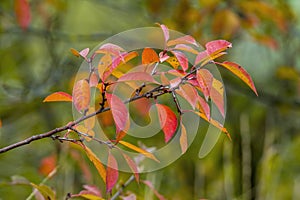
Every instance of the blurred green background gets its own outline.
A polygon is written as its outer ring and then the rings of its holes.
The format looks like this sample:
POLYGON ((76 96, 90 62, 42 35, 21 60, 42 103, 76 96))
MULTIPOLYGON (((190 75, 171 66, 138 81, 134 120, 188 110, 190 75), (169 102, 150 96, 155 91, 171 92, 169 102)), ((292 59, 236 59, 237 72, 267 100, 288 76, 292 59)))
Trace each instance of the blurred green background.
MULTIPOLYGON (((226 59, 239 63, 250 73, 260 96, 255 96, 246 85, 225 70, 221 70, 226 89, 227 101, 227 113, 225 126, 232 135, 232 143, 223 135, 211 153, 203 159, 198 159, 198 152, 203 136, 200 129, 196 139, 185 155, 168 167, 158 172, 141 175, 145 179, 151 180, 159 192, 169 199, 300 199, 300 55, 300 2, 296 0, 270 0, 258 1, 236 0, 197 0, 135 0, 131 1, 121 0, 116 1, 76 0, 69 1, 59 0, 29 0, 31 18, 29 26, 25 29, 20 28, 14 8, 14 0, 1 0, 0 5, 0 117, 2 124, 0 131, 0 146, 2 147, 38 133, 44 132, 63 125, 72 120, 71 103, 42 104, 42 100, 49 94, 59 90, 69 92, 73 89, 71 82, 82 61, 71 55, 69 48, 82 49, 88 47, 92 49, 103 40, 119 32, 138 27, 153 26, 155 22, 166 24, 170 28, 193 36, 202 44, 214 39, 226 39, 234 44, 226 59)), ((30 181, 38 184, 45 178, 44 167, 57 158, 60 167, 57 174, 45 183, 55 189, 60 199, 64 199, 68 192, 75 193, 80 191, 83 184, 97 184, 103 189, 102 183, 93 167, 79 151, 71 150, 65 145, 50 139, 44 139, 0 155, 0 199, 25 199, 32 191, 31 187, 20 185, 10 185, 12 175, 24 176, 30 181)), ((135 192, 139 199, 152 199, 151 192, 133 182, 128 190, 135 192)))

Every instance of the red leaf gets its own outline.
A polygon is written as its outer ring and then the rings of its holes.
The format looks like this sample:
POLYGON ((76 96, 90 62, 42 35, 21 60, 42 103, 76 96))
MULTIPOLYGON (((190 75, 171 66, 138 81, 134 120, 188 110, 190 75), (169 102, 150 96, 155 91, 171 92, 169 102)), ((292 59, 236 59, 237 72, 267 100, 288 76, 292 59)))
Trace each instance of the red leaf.
POLYGON ((167 27, 168 26, 166 26, 162 24, 157 23, 161 28, 163 32, 165 41, 167 44, 167 42, 169 39, 169 31, 167 27))
POLYGON ((210 92, 212 85, 213 79, 213 75, 206 69, 199 69, 197 72, 197 80, 201 89, 206 100, 208 100, 210 93, 210 92))
POLYGON ((31 19, 30 7, 28 1, 26 0, 15 0, 14 3, 14 7, 15 13, 17 20, 17 21, 20 27, 24 30, 26 30, 28 27, 30 23, 31 19))
POLYGON ((188 68, 188 62, 189 64, 187 57, 181 52, 177 51, 173 51, 171 52, 175 55, 179 62, 183 70, 186 71, 188 68))
POLYGON ((161 126, 165 136, 165 142, 167 143, 173 136, 174 135, 177 128, 177 118, 173 111, 167 106, 160 104, 156 104, 158 110, 159 120, 161 126))
POLYGON ((136 181, 139 182, 139 174, 137 166, 135 162, 126 154, 122 152, 122 154, 128 165, 134 174, 136 181))
POLYGON ((216 52, 220 52, 232 47, 232 44, 229 42, 225 40, 215 40, 210 42, 209 42, 205 45, 207 52, 209 55, 216 52))
POLYGON ((72 101, 72 96, 64 92, 56 92, 54 93, 53 93, 47 96, 43 101, 44 102, 62 101, 72 101))
POLYGON ((145 72, 131 72, 133 73, 128 73, 123 75, 123 76, 119 78, 117 82, 126 81, 143 81, 147 82, 146 81, 150 82, 157 83, 151 75, 145 72))
POLYGON ((83 79, 78 81, 77 81, 74 86, 73 91, 73 103, 78 112, 85 110, 89 107, 90 99, 90 87, 87 81, 83 79))
POLYGON ((185 36, 180 37, 173 40, 171 40, 167 42, 167 46, 171 46, 179 44, 191 44, 197 46, 198 46, 197 42, 196 41, 193 37, 189 35, 185 35, 185 36))
POLYGON ((142 64, 148 64, 156 62, 159 62, 159 58, 157 54, 153 49, 149 48, 145 48, 142 53, 142 64))
POLYGON ((215 62, 219 65, 222 66, 230 71, 238 77, 244 82, 253 90, 256 95, 258 95, 254 84, 251 77, 245 69, 243 68, 238 64, 233 62, 226 61, 222 63, 215 62))
POLYGON ((112 189, 116 183, 118 179, 119 172, 118 171, 118 165, 116 160, 113 155, 109 151, 108 158, 106 173, 106 191, 107 193, 111 192, 112 189))
POLYGON ((111 109, 114 121, 115 121, 116 128, 116 132, 117 134, 121 132, 121 131, 125 131, 126 132, 128 120, 129 118, 129 114, 127 109, 125 105, 116 95, 107 93, 106 96, 107 99, 111 109))

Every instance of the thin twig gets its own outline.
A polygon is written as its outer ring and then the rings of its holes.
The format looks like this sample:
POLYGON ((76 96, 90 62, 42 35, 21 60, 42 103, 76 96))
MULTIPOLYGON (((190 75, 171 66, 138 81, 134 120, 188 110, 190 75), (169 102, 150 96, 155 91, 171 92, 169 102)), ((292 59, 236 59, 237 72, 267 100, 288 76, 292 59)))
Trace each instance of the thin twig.
POLYGON ((120 188, 111 198, 111 200, 115 200, 119 195, 120 197, 120 195, 127 186, 135 179, 134 175, 131 175, 127 181, 123 184, 122 184, 120 188))

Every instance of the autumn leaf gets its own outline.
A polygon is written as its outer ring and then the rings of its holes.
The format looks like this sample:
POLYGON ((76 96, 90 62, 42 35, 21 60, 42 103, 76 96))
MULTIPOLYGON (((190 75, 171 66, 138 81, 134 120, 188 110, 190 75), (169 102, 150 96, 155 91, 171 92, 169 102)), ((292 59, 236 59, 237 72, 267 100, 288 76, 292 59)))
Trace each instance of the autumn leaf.
POLYGON ((99 82, 98 77, 95 72, 92 72, 90 76, 90 78, 89 83, 90 87, 97 87, 98 83, 99 82))
POLYGON ((214 78, 213 81, 211 90, 210 95, 211 99, 215 104, 224 118, 225 115, 224 100, 224 88, 223 83, 218 80, 214 78))
POLYGON ((97 49, 95 53, 99 54, 103 53, 101 54, 110 54, 114 56, 119 56, 122 51, 123 51, 125 50, 121 47, 117 45, 110 43, 105 43, 107 44, 103 44, 98 50, 97 49))
POLYGON ((165 42, 166 44, 169 39, 169 31, 167 27, 168 26, 166 26, 162 24, 156 23, 156 24, 160 26, 163 32, 164 38, 165 40, 165 42))
POLYGON ((121 152, 128 165, 134 174, 136 180, 139 184, 139 174, 137 166, 135 162, 126 154, 122 152, 121 152))
POLYGON ((245 69, 243 68, 238 64, 233 62, 226 61, 222 63, 216 62, 215 63, 227 69, 237 76, 238 77, 250 87, 254 92, 258 97, 258 94, 255 87, 254 82, 253 82, 251 77, 245 69))
POLYGON ((215 41, 211 41, 207 43, 206 42, 205 48, 206 46, 206 50, 209 55, 213 53, 220 52, 232 47, 232 44, 229 42, 225 40, 213 40, 215 41))
POLYGON ((113 70, 114 70, 120 66, 126 63, 130 60, 138 56, 138 53, 134 51, 127 53, 125 52, 121 54, 113 59, 111 65, 108 66, 105 70, 102 77, 100 76, 103 81, 104 81, 112 74, 113 70))
POLYGON ((72 100, 72 96, 64 92, 57 92, 53 93, 47 96, 43 101, 44 102, 51 102, 62 101, 66 101, 71 102, 72 100))
POLYGON ((203 113, 206 115, 207 119, 210 119, 210 107, 208 103, 207 104, 207 100, 206 102, 202 97, 198 95, 197 101, 198 109, 203 113))
POLYGON ((181 96, 191 105, 194 110, 195 108, 197 103, 198 97, 199 96, 195 88, 189 84, 186 84, 179 86, 179 90, 174 91, 179 94, 181 96))
POLYGON ((56 168, 57 158, 55 154, 52 154, 52 155, 45 157, 40 161, 39 171, 42 175, 46 176, 56 168))
POLYGON ((74 48, 70 48, 71 53, 75 56, 78 57, 80 57, 80 53, 75 49, 74 48))
MULTIPOLYGON (((96 119, 96 116, 94 116, 89 118, 85 120, 84 119, 84 124, 87 129, 90 130, 94 128, 96 119)), ((91 114, 95 112, 95 108, 94 107, 90 107, 87 112, 86 115, 87 115, 91 114)))
POLYGON ((89 52, 89 48, 86 48, 79 52, 79 53, 82 57, 86 59, 86 55, 87 56, 89 52))
POLYGON ((180 64, 178 60, 175 56, 171 56, 173 57, 168 57, 170 58, 166 59, 166 63, 167 61, 174 69, 178 69, 178 68, 180 64))
POLYGON ((206 69, 200 69, 198 70, 197 71, 197 75, 196 77, 203 94, 206 100, 209 98, 212 85, 213 79, 213 75, 206 69))
POLYGON ((73 91, 73 103, 76 109, 80 112, 84 110, 88 109, 90 102, 90 87, 87 81, 83 79, 78 81, 77 81, 74 86, 73 91))
POLYGON ((179 50, 192 53, 198 55, 199 52, 193 48, 187 45, 183 44, 178 44, 172 49, 177 50, 179 50))
POLYGON ((180 141, 180 145, 182 153, 183 154, 185 153, 188 147, 187 134, 186 129, 183 123, 181 122, 180 121, 181 130, 180 141))
POLYGON ((99 174, 104 182, 105 184, 106 182, 106 171, 103 165, 98 157, 86 146, 80 143, 75 143, 82 147, 88 157, 93 164, 96 168, 99 174))
POLYGON ((188 65, 189 63, 187 57, 182 52, 178 51, 172 51, 173 55, 174 54, 183 70, 185 71, 187 70, 189 66, 188 65))
POLYGON ((124 103, 116 95, 107 93, 106 96, 107 99, 111 109, 113 117, 116 127, 116 132, 117 134, 122 131, 124 131, 126 132, 127 125, 129 118, 129 114, 127 109, 124 103))
POLYGON ((208 119, 205 114, 200 112, 195 111, 191 111, 193 112, 199 116, 203 119, 211 124, 227 135, 227 136, 231 141, 231 137, 229 133, 226 128, 224 128, 222 124, 221 124, 217 121, 211 118, 212 119, 208 119))
POLYGON ((154 83, 157 83, 154 79, 149 73, 145 72, 130 72, 132 73, 127 73, 123 75, 123 76, 119 78, 117 82, 128 81, 143 81, 147 82, 146 81, 154 83))
POLYGON ((170 40, 167 42, 167 46, 172 46, 180 44, 191 44, 195 46, 199 46, 198 45, 196 41, 193 37, 189 35, 186 35, 172 40, 170 40))
POLYGON ((142 154, 147 157, 151 159, 157 161, 155 162, 160 162, 153 154, 145 150, 130 143, 123 141, 119 141, 119 143, 128 148, 142 154))
POLYGON ((158 112, 159 118, 159 122, 162 128, 163 132, 165 136, 165 141, 166 143, 170 141, 170 140, 173 136, 174 135, 177 128, 177 118, 173 111, 167 106, 160 104, 156 104, 156 105, 158 112))
POLYGON ((98 64, 98 73, 101 80, 103 81, 103 75, 106 70, 108 67, 109 66, 111 65, 112 61, 112 56, 108 53, 107 53, 101 57, 98 64))
POLYGON ((17 21, 17 22, 22 29, 25 30, 27 29, 29 25, 31 20, 31 16, 30 7, 28 0, 15 0, 14 3, 14 9, 17 21))
POLYGON ((54 191, 48 186, 41 184, 42 185, 37 185, 33 183, 30 183, 30 185, 39 191, 42 196, 46 199, 52 200, 56 200, 56 196, 55 191, 54 191))
POLYGON ((112 189, 116 183, 118 179, 119 174, 118 169, 118 165, 116 160, 110 151, 109 151, 107 164, 106 175, 106 191, 107 193, 111 192, 112 189))
POLYGON ((144 48, 143 52, 142 53, 142 64, 150 64, 155 62, 159 62, 159 58, 157 54, 153 49, 149 48, 144 48))

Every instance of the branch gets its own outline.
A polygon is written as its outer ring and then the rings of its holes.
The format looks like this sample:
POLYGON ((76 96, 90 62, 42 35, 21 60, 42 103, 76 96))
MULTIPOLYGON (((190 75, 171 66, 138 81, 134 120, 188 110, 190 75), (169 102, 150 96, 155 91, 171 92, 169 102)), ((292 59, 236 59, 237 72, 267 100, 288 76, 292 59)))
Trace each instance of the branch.
POLYGON ((135 178, 134 175, 131 175, 127 181, 123 184, 122 184, 120 189, 111 197, 111 200, 113 200, 117 199, 117 198, 123 191, 134 179, 135 178))

